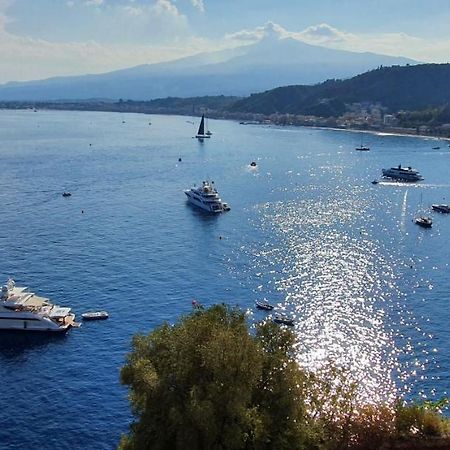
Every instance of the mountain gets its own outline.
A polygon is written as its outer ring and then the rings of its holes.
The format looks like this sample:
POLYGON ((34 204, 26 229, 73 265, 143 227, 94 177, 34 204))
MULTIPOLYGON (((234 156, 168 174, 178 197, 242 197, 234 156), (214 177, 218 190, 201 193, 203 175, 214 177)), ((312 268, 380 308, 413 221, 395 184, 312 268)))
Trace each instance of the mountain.
POLYGON ((450 103, 450 64, 423 64, 412 66, 404 66, 382 67, 345 80, 331 80, 312 86, 303 85, 282 87, 257 94, 253 94, 249 97, 236 102, 230 107, 230 112, 271 114, 276 113, 320 116, 327 117, 338 116, 349 110, 352 104, 359 103, 379 103, 390 112, 396 112, 401 110, 420 111, 432 108, 443 108, 441 121, 444 120, 445 114, 449 115, 448 110, 450 103))
POLYGON ((310 45, 291 38, 281 39, 275 36, 268 36, 257 43, 228 50, 201 54, 165 63, 144 65, 102 74, 52 78, 44 80, 25 82, 12 82, 0 86, 0 100, 24 100, 37 101, 69 99, 74 100, 97 98, 146 100, 171 96, 186 97, 214 95, 233 95, 242 96, 284 85, 317 83, 330 78, 346 78, 382 65, 394 65, 415 64, 415 61, 404 58, 379 55, 371 53, 357 53, 310 45))

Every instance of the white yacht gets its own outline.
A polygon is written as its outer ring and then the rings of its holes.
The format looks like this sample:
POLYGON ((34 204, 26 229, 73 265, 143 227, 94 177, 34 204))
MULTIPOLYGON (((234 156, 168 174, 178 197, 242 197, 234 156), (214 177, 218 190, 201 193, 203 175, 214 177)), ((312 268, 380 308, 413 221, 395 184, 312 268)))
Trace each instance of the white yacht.
POLYGON ((218 213, 231 210, 227 203, 222 202, 216 189, 213 181, 203 181, 202 186, 198 187, 194 187, 188 190, 184 191, 188 198, 189 202, 209 212, 218 213))
POLYGON ((393 167, 389 169, 382 169, 382 173, 384 177, 393 179, 397 180, 413 182, 423 180, 423 178, 418 171, 410 167, 403 167, 400 165, 397 167, 393 167))
POLYGON ((13 279, 9 279, 7 283, 1 288, 0 307, 0 330, 4 331, 45 332, 63 333, 67 331, 72 327, 80 326, 75 321, 75 314, 71 313, 71 308, 66 307, 62 307, 52 304, 48 298, 38 296, 30 291, 25 287, 17 287, 13 279))

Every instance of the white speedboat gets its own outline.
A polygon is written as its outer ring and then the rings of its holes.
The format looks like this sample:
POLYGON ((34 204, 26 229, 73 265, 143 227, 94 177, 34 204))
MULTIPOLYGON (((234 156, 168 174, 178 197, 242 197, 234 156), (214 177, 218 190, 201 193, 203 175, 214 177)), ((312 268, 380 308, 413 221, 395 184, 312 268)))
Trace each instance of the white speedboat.
POLYGON ((75 321, 75 316, 68 307, 62 307, 52 304, 48 298, 38 296, 30 291, 25 287, 17 287, 12 279, 9 279, 6 285, 2 286, 0 301, 0 330, 5 331, 43 332, 62 333, 66 332, 72 327, 80 326, 75 321))
POLYGON ((390 178, 396 180, 412 182, 419 181, 423 180, 423 178, 418 171, 410 167, 403 167, 400 165, 397 167, 393 167, 389 169, 382 169, 382 173, 385 178, 390 178))
POLYGON ((100 320, 105 320, 109 318, 109 315, 107 311, 94 311, 92 312, 87 312, 82 314, 82 316, 83 320, 87 321, 100 320))
POLYGON ((188 190, 184 191, 190 203, 203 209, 209 212, 218 213, 231 210, 227 203, 223 202, 219 196, 218 192, 214 185, 214 181, 203 181, 202 186, 198 187, 194 187, 188 190))

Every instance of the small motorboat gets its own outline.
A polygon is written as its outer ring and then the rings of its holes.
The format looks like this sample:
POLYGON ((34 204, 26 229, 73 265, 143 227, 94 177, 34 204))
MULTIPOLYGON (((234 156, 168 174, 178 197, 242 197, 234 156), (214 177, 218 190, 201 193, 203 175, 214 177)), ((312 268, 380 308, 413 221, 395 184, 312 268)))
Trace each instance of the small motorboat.
POLYGON ((433 204, 432 207, 433 210, 437 212, 444 213, 450 213, 450 206, 445 204, 433 204))
POLYGON ((226 211, 230 211, 231 209, 229 205, 228 204, 224 202, 222 205, 223 206, 223 210, 226 211))
POLYGON ((261 301, 256 300, 255 302, 256 308, 261 310, 270 311, 274 309, 274 306, 270 304, 269 303, 267 300, 261 301))
POLYGON ((379 181, 377 180, 373 180, 371 183, 375 185, 379 183, 379 181))
POLYGON ((72 194, 70 192, 64 191, 66 192, 63 192, 62 196, 65 197, 70 197, 72 194))
POLYGON ((100 320, 105 320, 109 318, 109 316, 108 312, 104 311, 98 311, 94 312, 90 312, 84 313, 82 315, 82 319, 87 321, 100 320))
POLYGON ((429 217, 423 216, 419 216, 414 219, 414 222, 418 225, 425 228, 431 228, 432 226, 432 219, 429 217))
POLYGON ((289 326, 294 326, 294 319, 286 316, 284 315, 277 314, 273 319, 273 322, 280 324, 283 324, 289 326))
POLYGON ((440 146, 436 146, 431 148, 434 150, 439 150, 440 148, 440 146))

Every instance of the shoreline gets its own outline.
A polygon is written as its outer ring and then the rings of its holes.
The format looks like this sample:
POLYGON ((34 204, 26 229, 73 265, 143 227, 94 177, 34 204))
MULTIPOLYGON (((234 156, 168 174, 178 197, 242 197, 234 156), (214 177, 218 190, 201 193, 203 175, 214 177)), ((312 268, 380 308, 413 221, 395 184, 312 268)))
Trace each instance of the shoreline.
MULTIPOLYGON (((427 140, 440 141, 445 141, 450 147, 450 136, 444 136, 433 134, 418 134, 410 129, 390 128, 365 129, 357 128, 345 128, 333 126, 305 124, 283 123, 279 123, 262 114, 258 114, 259 119, 249 119, 247 113, 234 113, 229 116, 217 111, 210 111, 208 117, 214 120, 221 120, 234 121, 243 125, 266 126, 274 126, 282 128, 291 127, 298 127, 323 130, 328 130, 371 134, 379 136, 413 137, 427 140)), ((119 107, 114 107, 115 103, 107 103, 99 102, 97 108, 91 103, 70 103, 20 102, 20 104, 0 101, 0 110, 10 111, 11 110, 15 111, 19 110, 24 111, 30 110, 37 112, 41 110, 56 111, 102 112, 106 112, 126 114, 131 113, 137 114, 190 117, 198 117, 191 112, 179 111, 169 111, 165 110, 161 111, 149 109, 145 110, 139 108, 126 110, 119 107)))

